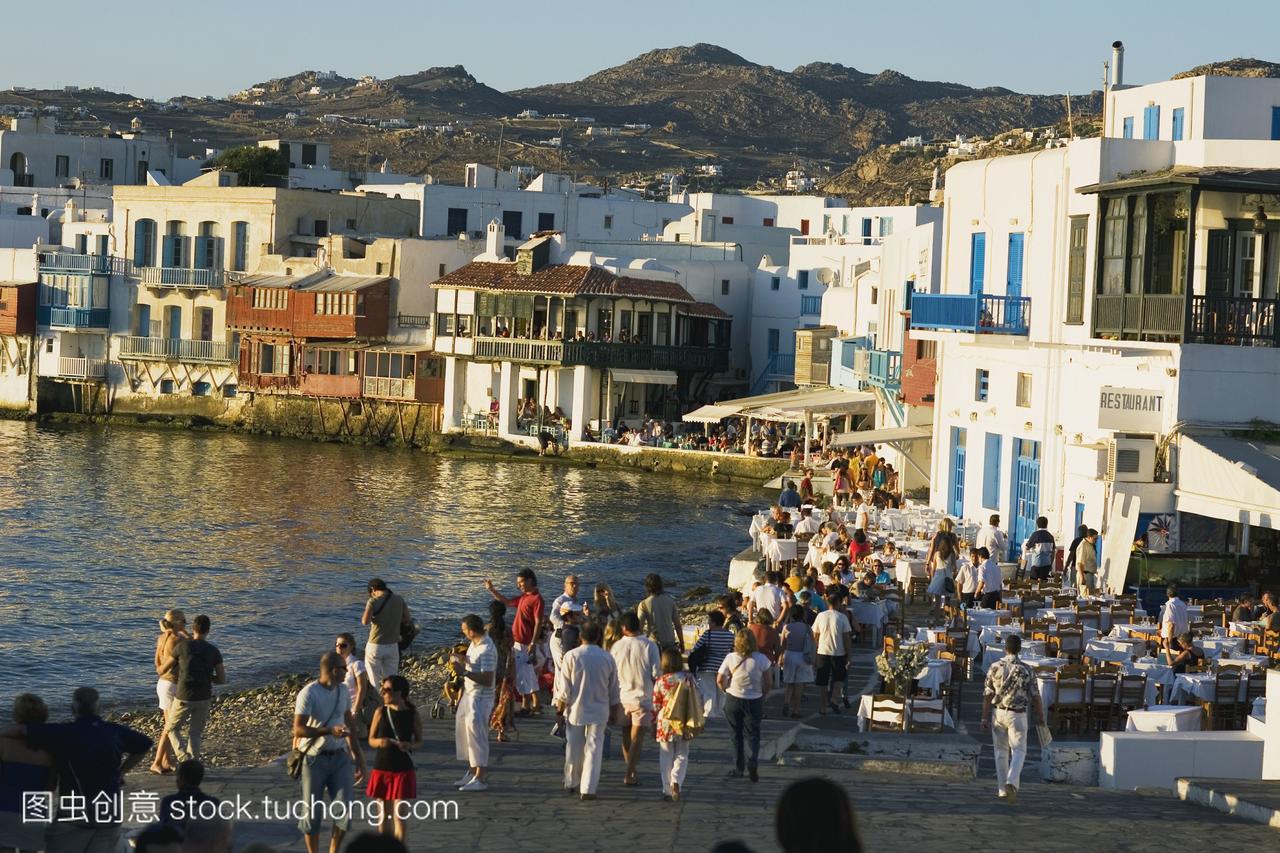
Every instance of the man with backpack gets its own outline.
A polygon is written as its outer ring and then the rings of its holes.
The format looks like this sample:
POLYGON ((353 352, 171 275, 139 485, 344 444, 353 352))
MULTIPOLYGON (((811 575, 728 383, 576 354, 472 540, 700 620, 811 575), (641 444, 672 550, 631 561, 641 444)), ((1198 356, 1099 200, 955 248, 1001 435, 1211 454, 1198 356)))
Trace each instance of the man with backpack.
POLYGON ((1041 516, 1036 519, 1036 529, 1024 542, 1022 552, 1022 563, 1024 571, 1030 573, 1033 578, 1042 581, 1047 580, 1053 567, 1056 550, 1056 543, 1052 534, 1047 530, 1048 518, 1041 516))
POLYGON ((370 580, 367 587, 369 596, 360 623, 371 628, 365 650, 365 666, 369 680, 375 690, 379 690, 384 680, 389 676, 398 674, 401 638, 407 631, 411 631, 413 623, 407 606, 401 596, 392 592, 381 578, 375 577, 370 580))

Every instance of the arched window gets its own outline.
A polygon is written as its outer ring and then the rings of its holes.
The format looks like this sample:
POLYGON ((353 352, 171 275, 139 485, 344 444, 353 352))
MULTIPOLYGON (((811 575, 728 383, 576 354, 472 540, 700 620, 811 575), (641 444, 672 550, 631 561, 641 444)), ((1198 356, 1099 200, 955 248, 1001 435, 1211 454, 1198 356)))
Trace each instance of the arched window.
POLYGON ((155 266, 155 259, 157 228, 155 220, 149 219, 140 219, 135 222, 133 242, 133 262, 135 266, 142 267, 155 266))
POLYGON ((202 221, 199 226, 199 231, 195 242, 194 261, 193 267, 201 269, 213 269, 221 266, 221 254, 218 250, 220 243, 217 233, 219 223, 212 221, 202 221))
POLYGON ((184 235, 184 223, 180 220, 170 220, 167 224, 163 245, 163 255, 162 266, 172 268, 178 268, 187 266, 188 255, 186 239, 184 235))

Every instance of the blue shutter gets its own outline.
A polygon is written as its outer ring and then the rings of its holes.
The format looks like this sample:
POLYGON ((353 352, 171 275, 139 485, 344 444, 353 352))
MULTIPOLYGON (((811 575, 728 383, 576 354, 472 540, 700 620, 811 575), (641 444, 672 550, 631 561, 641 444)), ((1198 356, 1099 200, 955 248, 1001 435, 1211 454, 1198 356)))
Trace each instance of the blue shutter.
POLYGON ((163 239, 162 250, 162 267, 172 267, 175 265, 174 261, 176 238, 174 235, 165 235, 163 239))
POLYGON ((1020 298, 1022 294, 1025 232, 1016 232, 1009 235, 1009 243, 1007 273, 1006 296, 1020 298))
POLYGON ((1280 106, 1272 106, 1272 116, 1271 139, 1274 140, 1280 140, 1280 106))
POLYGON ((1134 125, 1134 118, 1130 116, 1123 119, 1123 126, 1122 135, 1124 139, 1133 139, 1134 125))
POLYGON ((138 220, 135 224, 133 243, 133 262, 135 266, 150 266, 149 254, 150 236, 148 232, 148 226, 149 220, 138 220))
POLYGON ((1155 140, 1159 139, 1159 130, 1160 108, 1158 105, 1150 105, 1144 108, 1144 139, 1149 140, 1155 140))
POLYGON ((248 222, 234 222, 234 269, 238 271, 245 270, 247 252, 248 222))
POLYGON ((1175 108, 1172 113, 1172 140, 1179 141, 1183 140, 1184 124, 1184 118, 1185 112, 1184 108, 1175 108))
POLYGON ((971 234, 971 258, 970 291, 971 295, 981 295, 984 289, 985 277, 985 232, 971 234))
POLYGON ((861 224, 861 236, 864 238, 870 238, 872 235, 872 222, 871 218, 863 218, 861 224))
POLYGON ((998 434, 987 433, 985 439, 985 451, 983 459, 983 483, 982 504, 984 508, 999 509, 999 494, 1000 480, 1002 436, 998 434))

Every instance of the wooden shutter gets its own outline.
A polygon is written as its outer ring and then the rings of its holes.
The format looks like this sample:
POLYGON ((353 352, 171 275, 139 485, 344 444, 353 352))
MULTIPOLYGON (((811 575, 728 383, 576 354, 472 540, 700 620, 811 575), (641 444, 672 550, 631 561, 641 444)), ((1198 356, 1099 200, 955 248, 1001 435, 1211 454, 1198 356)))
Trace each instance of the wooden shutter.
POLYGON ((1085 215, 1071 217, 1070 223, 1067 302, 1066 323, 1083 323, 1084 296, 1086 269, 1086 252, 1089 216, 1085 215))
POLYGON ((1231 292, 1234 269, 1233 232, 1223 229, 1214 229, 1209 231, 1208 236, 1206 282, 1206 293, 1223 295, 1231 292))
POLYGON ((981 295, 984 289, 985 277, 985 232, 979 232, 971 235, 971 260, 970 293, 974 295, 981 295))

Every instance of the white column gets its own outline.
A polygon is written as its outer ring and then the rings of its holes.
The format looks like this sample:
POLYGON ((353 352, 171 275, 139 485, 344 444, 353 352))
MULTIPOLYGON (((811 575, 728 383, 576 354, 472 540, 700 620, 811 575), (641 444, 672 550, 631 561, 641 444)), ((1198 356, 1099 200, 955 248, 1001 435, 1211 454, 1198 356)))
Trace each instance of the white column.
POLYGON ((461 366, 457 358, 452 356, 445 356, 444 387, 442 417, 442 430, 447 431, 459 428, 461 408, 459 404, 460 395, 459 386, 465 384, 465 367, 461 366))
POLYGON ((584 427, 588 418, 590 384, 588 380, 591 369, 584 365, 578 365, 573 368, 572 389, 572 399, 570 416, 571 422, 571 429, 569 437, 571 441, 582 441, 584 436, 584 427))
POLYGON ((519 370, 511 361, 501 361, 500 366, 499 386, 497 395, 499 404, 498 423, 497 429, 500 437, 516 433, 517 413, 517 403, 516 396, 519 370))

